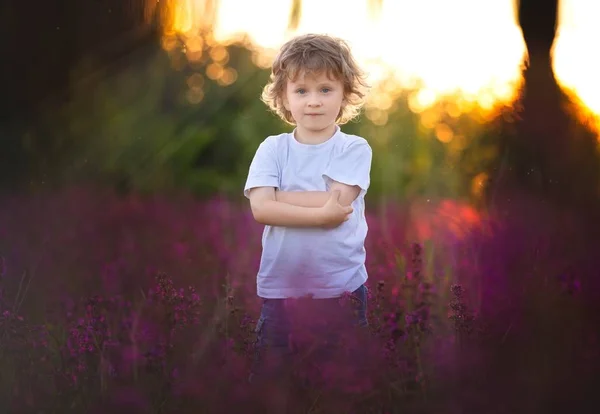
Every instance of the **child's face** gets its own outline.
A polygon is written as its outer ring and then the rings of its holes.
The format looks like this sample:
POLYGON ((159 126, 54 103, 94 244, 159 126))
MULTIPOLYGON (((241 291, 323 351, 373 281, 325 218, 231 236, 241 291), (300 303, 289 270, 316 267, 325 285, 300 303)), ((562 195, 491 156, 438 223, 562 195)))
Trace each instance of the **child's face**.
POLYGON ((342 81, 330 79, 325 72, 315 75, 306 75, 301 72, 295 81, 288 81, 283 101, 286 109, 290 111, 296 123, 298 131, 308 136, 315 136, 321 132, 326 133, 333 128, 344 101, 344 90, 342 81))

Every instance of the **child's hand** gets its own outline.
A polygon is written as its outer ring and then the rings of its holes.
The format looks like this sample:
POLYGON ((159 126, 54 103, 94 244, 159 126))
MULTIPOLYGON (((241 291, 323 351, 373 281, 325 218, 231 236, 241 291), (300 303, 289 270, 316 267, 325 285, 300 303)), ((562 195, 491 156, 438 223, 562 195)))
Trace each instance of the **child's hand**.
POLYGON ((329 228, 329 229, 337 227, 341 224, 349 219, 353 209, 351 206, 344 207, 339 203, 340 191, 337 190, 332 192, 329 198, 324 206, 320 208, 322 227, 329 228))

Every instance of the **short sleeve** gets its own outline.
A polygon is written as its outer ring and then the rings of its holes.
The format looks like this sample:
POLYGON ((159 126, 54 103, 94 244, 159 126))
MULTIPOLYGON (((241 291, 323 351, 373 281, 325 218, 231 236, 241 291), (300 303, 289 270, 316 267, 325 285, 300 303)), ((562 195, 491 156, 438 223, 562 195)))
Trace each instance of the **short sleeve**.
POLYGON ((252 188, 263 187, 270 187, 279 188, 279 170, 277 162, 275 143, 272 139, 267 138, 259 146, 250 165, 248 175, 244 189, 244 193, 245 197, 249 198, 249 193, 252 188))
POLYGON ((364 196, 369 188, 370 182, 370 173, 372 158, 372 150, 366 140, 362 139, 352 143, 342 152, 333 158, 323 175, 326 184, 326 188, 329 190, 333 180, 351 186, 359 186, 361 189, 359 196, 364 196))

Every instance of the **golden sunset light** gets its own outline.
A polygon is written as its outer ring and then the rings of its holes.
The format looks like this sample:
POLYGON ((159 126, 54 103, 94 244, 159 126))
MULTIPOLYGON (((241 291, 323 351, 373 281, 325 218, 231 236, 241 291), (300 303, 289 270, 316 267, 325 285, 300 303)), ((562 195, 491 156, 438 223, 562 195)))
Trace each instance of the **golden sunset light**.
POLYGON ((600 73, 600 59, 596 51, 600 40, 600 27, 597 23, 598 16, 600 16, 600 3, 586 0, 561 0, 559 4, 557 35, 553 47, 553 69, 560 85, 575 98, 581 108, 581 116, 591 121, 590 124, 600 132, 600 81, 598 77, 600 73))
MULTIPOLYGON (((206 46, 217 47, 216 55, 224 55, 219 46, 243 40, 254 53, 254 61, 259 67, 268 68, 278 48, 293 35, 311 32, 327 33, 347 39, 356 57, 367 71, 372 88, 367 114, 372 121, 383 124, 387 118, 382 112, 390 108, 394 98, 404 91, 411 91, 408 104, 413 112, 421 113, 442 100, 453 102, 455 115, 477 108, 485 113, 499 104, 511 104, 522 81, 521 68, 526 56, 526 47, 517 21, 516 2, 512 0, 491 0, 484 2, 473 0, 424 0, 417 2, 408 0, 384 1, 380 10, 374 11, 368 0, 341 0, 337 1, 303 0, 298 25, 294 30, 288 29, 293 0, 267 0, 171 0, 163 44, 168 50, 173 34, 183 35, 186 40, 187 56, 192 60, 200 58, 206 46)), ((586 0, 562 0, 560 4, 557 36, 553 49, 553 67, 559 83, 579 104, 582 114, 600 129, 600 83, 595 79, 600 70, 600 60, 589 51, 600 36, 600 27, 594 24, 594 16, 600 15, 600 5, 586 0)), ((235 69, 224 69, 225 56, 220 62, 211 54, 216 63, 207 67, 207 76, 226 86, 236 81, 235 69)))
POLYGON ((475 106, 490 111, 497 103, 506 104, 513 100, 521 81, 521 66, 527 51, 517 22, 515 2, 511 0, 459 0, 451 2, 440 0, 424 0, 417 2, 408 0, 384 1, 381 10, 374 12, 366 0, 344 0, 337 1, 303 0, 297 29, 287 30, 293 0, 272 1, 268 0, 222 0, 215 2, 208 0, 173 0, 166 38, 171 33, 183 34, 187 39, 188 50, 201 47, 202 42, 197 33, 209 27, 215 41, 220 44, 226 44, 246 37, 255 53, 255 63, 263 68, 269 66, 278 47, 294 35, 311 32, 326 33, 344 38, 349 42, 355 55, 369 74, 369 81, 373 88, 368 106, 384 110, 388 109, 394 97, 402 91, 415 91, 410 100, 410 108, 416 112, 421 112, 443 99, 457 102, 457 112, 467 112, 475 106))

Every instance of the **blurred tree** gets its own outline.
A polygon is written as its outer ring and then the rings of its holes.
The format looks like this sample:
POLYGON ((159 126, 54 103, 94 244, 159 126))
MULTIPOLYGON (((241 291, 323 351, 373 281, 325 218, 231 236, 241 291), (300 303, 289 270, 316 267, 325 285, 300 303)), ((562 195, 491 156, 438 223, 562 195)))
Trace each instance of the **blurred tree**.
POLYGON ((569 113, 569 100, 561 90, 554 76, 551 61, 551 51, 556 29, 558 0, 548 0, 542 8, 540 3, 532 0, 520 0, 519 5, 519 21, 522 28, 529 56, 529 63, 524 72, 524 84, 519 121, 514 125, 503 125, 502 156, 496 164, 489 193, 490 197, 497 192, 509 192, 513 189, 519 188, 563 205, 582 207, 592 211, 597 209, 600 173, 596 135, 569 113))
POLYGON ((55 146, 41 126, 37 124, 38 117, 46 112, 48 107, 57 108, 69 100, 70 70, 85 56, 94 56, 97 67, 103 67, 129 54, 132 50, 156 40, 156 32, 145 15, 147 0, 112 0, 85 2, 74 0, 66 0, 59 2, 42 2, 34 6, 17 0, 5 0, 0 3, 0 47, 3 57, 0 61, 0 76, 3 86, 0 103, 0 189, 17 188, 32 181, 41 182, 46 167, 36 159, 29 158, 28 148, 35 147, 42 152, 48 152, 48 159, 54 152, 55 146))

